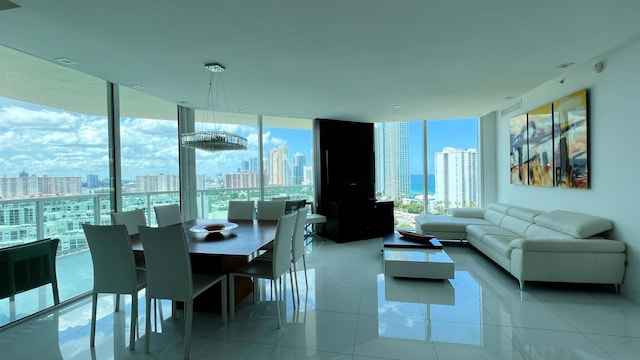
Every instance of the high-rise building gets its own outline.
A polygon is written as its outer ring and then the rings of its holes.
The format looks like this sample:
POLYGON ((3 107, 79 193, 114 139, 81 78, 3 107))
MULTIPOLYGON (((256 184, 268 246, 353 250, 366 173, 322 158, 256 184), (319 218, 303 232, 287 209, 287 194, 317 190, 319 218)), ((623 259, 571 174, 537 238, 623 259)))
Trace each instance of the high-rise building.
MULTIPOLYGON (((140 192, 154 192, 175 191, 179 191, 180 189, 179 175, 160 174, 158 175, 140 175, 136 176, 136 187, 135 191, 140 192)), ((203 175, 196 175, 196 184, 198 190, 204 188, 205 176, 203 175)))
POLYGON ((267 167, 270 181, 270 185, 290 185, 292 181, 292 172, 288 157, 288 149, 283 143, 277 148, 269 149, 267 167))
POLYGON ((30 175, 23 171, 16 177, 0 177, 0 197, 5 198, 18 198, 36 196, 82 194, 82 181, 80 176, 62 177, 55 177, 30 175))
POLYGON ((302 153, 298 152, 294 154, 294 161, 292 169, 293 171, 293 178, 292 185, 302 185, 304 178, 304 170, 306 161, 306 157, 302 153))
POLYGON ((392 199, 409 198, 411 193, 409 157, 409 122, 388 122, 384 124, 383 133, 384 148, 383 157, 384 177, 383 194, 392 199))
POLYGON ((468 207, 473 204, 478 204, 478 174, 477 153, 476 149, 462 149, 450 147, 445 147, 442 151, 435 153, 435 197, 437 202, 441 202, 446 208, 459 207, 468 207))
POLYGON ((383 124, 379 123, 374 123, 374 141, 375 163, 375 190, 376 194, 384 194, 385 174, 384 148, 385 144, 384 137, 384 129, 383 124))
POLYGON ((93 174, 89 174, 88 173, 86 182, 87 188, 95 188, 99 187, 99 180, 98 175, 93 174))

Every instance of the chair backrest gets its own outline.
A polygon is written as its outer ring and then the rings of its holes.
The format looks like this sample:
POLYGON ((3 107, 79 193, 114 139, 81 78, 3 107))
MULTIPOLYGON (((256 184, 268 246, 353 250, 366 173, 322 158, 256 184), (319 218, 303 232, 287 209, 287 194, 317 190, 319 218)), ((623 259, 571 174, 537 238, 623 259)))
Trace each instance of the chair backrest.
POLYGON ((255 217, 255 205, 254 201, 250 200, 233 200, 228 202, 228 220, 253 220, 255 217))
POLYGON ((294 261, 299 259, 303 254, 305 250, 305 237, 306 217, 308 212, 308 208, 301 208, 296 211, 296 221, 293 234, 292 247, 292 257, 294 261))
POLYGON ((83 224, 83 228, 85 233, 93 264, 94 276, 94 291, 108 293, 120 293, 135 294, 137 286, 137 278, 135 261, 130 239, 125 225, 99 225, 83 224))
POLYGON ((306 206, 306 200, 289 200, 285 201, 285 213, 289 213, 297 211, 297 210, 306 206))
POLYGON ((282 215, 285 214, 285 201, 266 201, 262 200, 257 202, 257 220, 279 220, 282 215))
POLYGON ((292 240, 297 214, 295 213, 282 215, 279 219, 274 240, 273 262, 272 262, 274 278, 278 278, 288 270, 291 266, 291 252, 292 240))
POLYGON ((125 225, 129 234, 129 235, 133 235, 138 234, 138 226, 146 226, 147 224, 145 213, 143 209, 136 209, 136 210, 121 212, 111 212, 111 220, 112 224, 117 225, 125 225))
POLYGON ((158 227, 163 227, 177 224, 182 223, 182 217, 179 204, 170 204, 172 205, 155 206, 154 209, 156 217, 156 220, 158 227))
POLYGON ((147 275, 147 296, 158 299, 170 299, 180 301, 186 301, 192 298, 193 287, 191 269, 191 263, 183 227, 165 227, 153 228, 141 226, 139 230, 145 256, 147 275))

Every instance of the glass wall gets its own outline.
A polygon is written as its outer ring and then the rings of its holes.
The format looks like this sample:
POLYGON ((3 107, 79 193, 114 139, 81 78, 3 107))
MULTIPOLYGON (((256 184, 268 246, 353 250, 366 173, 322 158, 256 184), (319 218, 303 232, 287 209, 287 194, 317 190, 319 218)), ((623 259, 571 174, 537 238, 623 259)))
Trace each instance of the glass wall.
POLYGON ((265 181, 264 194, 264 200, 277 199, 303 199, 311 202, 314 198, 313 176, 312 131, 312 120, 286 117, 263 117, 263 164, 265 181))
POLYGON ((423 121, 413 121, 409 122, 389 122, 376 124, 374 129, 376 162, 376 195, 378 199, 393 200, 395 224, 396 228, 405 228, 412 229, 415 225, 414 217, 423 213, 424 206, 423 145, 423 121))
POLYGON ((196 149, 196 169, 198 197, 198 218, 227 219, 228 200, 256 200, 260 199, 259 146, 259 140, 258 121, 256 116, 224 112, 216 113, 215 123, 206 121, 209 116, 204 112, 197 109, 195 131, 204 131, 221 130, 236 134, 247 139, 248 149, 244 150, 221 151, 211 152, 196 149))
POLYGON ((437 120, 427 121, 428 185, 428 213, 435 214, 441 214, 448 213, 451 208, 462 207, 477 207, 479 198, 478 137, 478 121, 475 117, 465 119, 437 120))
POLYGON ((153 208, 157 205, 180 204, 179 159, 178 152, 179 148, 177 114, 177 109, 176 105, 129 88, 120 87, 119 91, 120 107, 120 141, 122 185, 122 211, 128 211, 138 209, 144 209, 146 214, 147 222, 151 227, 157 224, 153 208))
MULTIPOLYGON (((97 223, 104 216, 109 214, 110 194, 99 187, 93 174, 106 173, 109 165, 106 107, 106 85, 104 81, 86 76, 71 69, 46 62, 0 46, 0 56, 3 60, 3 70, 0 74, 0 193, 0 249, 45 238, 60 238, 57 254, 57 272, 60 300, 65 301, 92 289, 92 265, 82 229, 82 223, 97 223)), ((50 284, 17 295, 12 305, 8 298, 0 299, 0 326, 48 307, 54 303, 50 284)))

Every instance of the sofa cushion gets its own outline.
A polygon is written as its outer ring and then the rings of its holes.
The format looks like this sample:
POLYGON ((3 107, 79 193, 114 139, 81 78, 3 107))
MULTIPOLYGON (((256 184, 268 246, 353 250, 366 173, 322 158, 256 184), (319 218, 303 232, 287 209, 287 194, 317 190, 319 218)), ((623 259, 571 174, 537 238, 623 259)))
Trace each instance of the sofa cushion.
POLYGON ((498 225, 499 225, 506 215, 505 214, 495 210, 490 209, 486 209, 484 216, 484 219, 493 224, 498 225))
POLYGON ((480 208, 454 208, 452 209, 451 210, 451 215, 455 217, 472 218, 476 218, 483 219, 485 210, 480 208))
POLYGON ((583 252, 608 253, 625 252, 626 247, 624 242, 600 238, 601 239, 566 239, 562 240, 554 239, 524 239, 520 238, 512 241, 510 245, 510 250, 519 249, 531 251, 554 252, 583 252))
POLYGON ((422 233, 443 232, 460 232, 464 233, 466 225, 471 224, 489 224, 485 219, 456 217, 445 215, 422 215, 415 217, 416 224, 416 228, 421 230, 422 233))
POLYGON ((577 238, 587 238, 611 229, 613 223, 608 219, 590 215, 575 212, 560 210, 553 210, 537 216, 534 220, 535 223, 573 236, 577 238))
POLYGON ((513 207, 513 205, 500 203, 492 203, 487 206, 487 209, 496 211, 506 215, 507 213, 508 215, 508 210, 513 207))
POLYGON ((575 238, 575 237, 565 233, 561 232, 542 226, 536 224, 532 224, 528 227, 524 237, 531 239, 571 239, 575 238))
POLYGON ((534 222, 534 218, 544 213, 545 212, 535 209, 521 207, 515 206, 508 209, 508 215, 533 223, 534 222))
POLYGON ((502 221, 500 225, 503 228, 522 237, 525 236, 526 231, 529 226, 533 225, 533 223, 514 217, 510 216, 506 216, 502 221))
POLYGON ((505 229, 495 225, 468 225, 466 228, 467 238, 472 238, 477 239, 483 241, 483 237, 486 235, 498 235, 515 237, 519 237, 518 235, 511 232, 505 229))
POLYGON ((490 247, 501 255, 507 258, 510 258, 511 249, 510 244, 514 239, 518 239, 513 235, 496 235, 490 234, 482 237, 482 243, 483 243, 490 247))

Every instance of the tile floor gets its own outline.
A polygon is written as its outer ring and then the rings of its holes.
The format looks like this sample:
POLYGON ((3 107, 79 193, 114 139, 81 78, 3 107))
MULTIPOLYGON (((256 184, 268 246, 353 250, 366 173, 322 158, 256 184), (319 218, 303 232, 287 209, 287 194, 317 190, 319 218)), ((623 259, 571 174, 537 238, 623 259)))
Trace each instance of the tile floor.
MULTIPOLYGON (((340 244, 317 238, 310 247, 307 257, 309 289, 304 291, 304 277, 301 271, 298 277, 303 295, 300 306, 294 310, 289 288, 283 310, 283 328, 276 329, 275 309, 269 294, 254 306, 248 298, 237 307, 236 320, 222 327, 219 314, 195 313, 194 318, 191 359, 447 359, 638 359, 640 351, 640 306, 614 293, 610 287, 557 285, 530 283, 524 292, 520 291, 516 280, 468 246, 445 244, 446 250, 456 263, 455 279, 448 281, 413 280, 384 277, 380 249, 383 242, 379 239, 340 244)), ((183 324, 180 312, 177 321, 170 319, 170 303, 163 302, 161 319, 157 331, 152 333, 150 354, 144 355, 144 337, 138 337, 135 352, 128 351, 128 339, 130 299, 126 299, 126 312, 113 313, 113 295, 100 297, 99 318, 95 350, 89 347, 90 299, 86 298, 60 309, 0 331, 0 359, 181 359, 183 350, 183 324)), ((144 292, 140 296, 140 333, 145 334, 144 292)))

